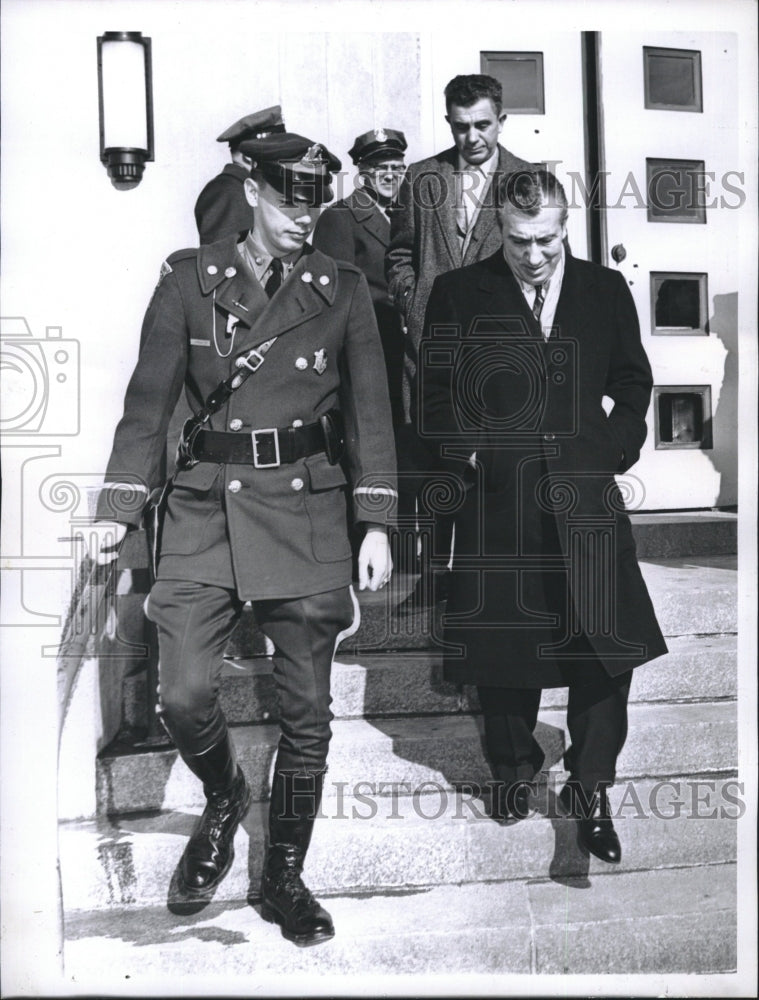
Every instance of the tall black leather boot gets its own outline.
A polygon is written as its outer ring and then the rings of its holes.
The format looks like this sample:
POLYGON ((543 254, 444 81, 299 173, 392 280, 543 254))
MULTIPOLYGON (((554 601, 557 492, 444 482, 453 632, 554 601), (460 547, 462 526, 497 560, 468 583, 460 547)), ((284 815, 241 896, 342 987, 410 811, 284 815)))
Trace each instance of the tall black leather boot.
POLYGON ((237 763, 229 734, 202 755, 182 755, 190 770, 203 782, 207 804, 186 846, 179 865, 179 889, 191 897, 204 898, 213 892, 229 871, 234 858, 234 836, 238 826, 250 807, 251 792, 242 770, 237 763))
POLYGON ((301 878, 302 871, 322 793, 324 771, 294 772, 275 771, 270 804, 269 823, 269 846, 262 881, 262 918, 279 925, 283 936, 300 947, 312 946, 331 939, 334 935, 334 927, 330 915, 316 900, 301 878))

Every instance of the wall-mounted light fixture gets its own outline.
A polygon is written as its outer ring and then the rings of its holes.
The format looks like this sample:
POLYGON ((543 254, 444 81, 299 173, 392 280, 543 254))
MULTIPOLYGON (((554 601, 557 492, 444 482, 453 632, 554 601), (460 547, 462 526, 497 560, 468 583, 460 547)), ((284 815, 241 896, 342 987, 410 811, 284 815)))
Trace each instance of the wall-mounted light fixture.
POLYGON ((119 188, 132 188, 141 181, 145 163, 154 160, 151 43, 151 38, 141 36, 141 32, 107 32, 97 38, 100 146, 100 157, 114 185, 119 188))

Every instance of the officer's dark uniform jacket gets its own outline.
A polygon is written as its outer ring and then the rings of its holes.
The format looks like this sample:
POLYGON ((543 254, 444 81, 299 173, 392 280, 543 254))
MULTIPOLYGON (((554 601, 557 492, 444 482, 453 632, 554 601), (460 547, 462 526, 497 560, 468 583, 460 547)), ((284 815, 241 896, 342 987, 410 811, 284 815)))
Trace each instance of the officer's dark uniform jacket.
POLYGON ((276 335, 264 363, 211 419, 208 429, 246 434, 255 429, 309 425, 335 406, 343 412, 347 448, 341 464, 331 465, 323 452, 275 468, 259 469, 251 465, 201 463, 177 474, 164 527, 159 579, 185 579, 234 588, 242 600, 299 597, 347 586, 351 579, 351 552, 346 529, 346 473, 351 482, 356 519, 378 523, 391 521, 395 502, 395 457, 383 356, 366 280, 355 266, 335 260, 308 246, 271 301, 243 262, 232 236, 206 247, 176 252, 168 258, 144 320, 140 356, 129 386, 98 508, 98 516, 139 525, 146 491, 156 487, 170 417, 183 386, 192 409, 197 411, 209 393, 235 370, 235 358, 276 335))
POLYGON ((197 199, 194 211, 200 244, 209 244, 227 236, 252 229, 254 215, 253 210, 245 195, 244 182, 250 175, 249 169, 241 164, 227 163, 220 174, 210 180, 203 189, 197 199))
POLYGON ((403 414, 401 388, 404 342, 404 335, 400 314, 390 300, 384 269, 385 254, 390 240, 390 222, 368 192, 361 190, 354 192, 347 198, 328 207, 319 218, 313 236, 314 245, 330 256, 355 263, 367 278, 385 354, 393 417, 396 424, 403 424, 403 414))

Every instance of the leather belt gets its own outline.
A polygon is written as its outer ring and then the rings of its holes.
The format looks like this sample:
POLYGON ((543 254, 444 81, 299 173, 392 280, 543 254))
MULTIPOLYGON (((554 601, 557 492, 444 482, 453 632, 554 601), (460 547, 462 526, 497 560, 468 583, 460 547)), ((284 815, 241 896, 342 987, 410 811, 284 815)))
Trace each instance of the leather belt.
POLYGON ((326 450, 324 432, 320 423, 316 422, 305 426, 280 428, 264 428, 246 432, 231 433, 200 430, 194 438, 191 451, 193 460, 200 462, 239 464, 251 464, 257 468, 275 468, 326 450))

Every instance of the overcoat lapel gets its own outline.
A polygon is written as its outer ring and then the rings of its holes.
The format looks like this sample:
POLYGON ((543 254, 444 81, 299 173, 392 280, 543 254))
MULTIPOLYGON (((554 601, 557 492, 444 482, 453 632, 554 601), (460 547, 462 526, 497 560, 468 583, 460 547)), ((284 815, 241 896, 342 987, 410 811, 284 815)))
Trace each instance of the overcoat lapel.
MULTIPOLYGON (((542 337, 542 330, 532 313, 517 281, 507 264, 501 251, 482 261, 482 270, 478 280, 479 307, 482 312, 492 316, 513 316, 518 314, 533 334, 542 337)), ((594 295, 592 274, 584 274, 577 268, 573 257, 567 251, 561 289, 553 324, 558 338, 581 337, 586 324, 581 321, 587 310, 587 305, 594 295)))
POLYGON ((480 245, 487 239, 497 222, 496 212, 494 208, 494 186, 498 181, 500 175, 508 171, 509 158, 506 150, 499 145, 499 151, 498 166, 484 197, 485 204, 479 210, 467 245, 463 263, 466 264, 478 258, 480 245))
POLYGON ((482 270, 478 282, 478 311, 491 316, 510 320, 511 332, 518 332, 513 329, 515 319, 519 319, 533 336, 541 336, 542 332, 539 324, 535 319, 517 281, 506 262, 502 252, 498 252, 481 263, 482 270))
POLYGON ((373 237, 377 239, 382 246, 386 248, 389 244, 390 232, 390 224, 384 217, 380 209, 373 205, 362 205, 357 203, 355 194, 349 203, 349 208, 356 222, 360 226, 373 237))
POLYGON ((227 237, 213 244, 201 246, 197 258, 197 276, 202 295, 213 295, 216 305, 229 314, 233 315, 245 326, 250 327, 268 299, 260 285, 248 272, 241 261, 237 248, 237 236, 227 237))
POLYGON ((237 317, 244 326, 251 327, 255 319, 268 304, 268 298, 260 284, 248 272, 242 262, 237 265, 236 273, 216 288, 216 305, 225 311, 237 317))
POLYGON ((577 267, 573 257, 567 252, 565 258, 565 266, 561 289, 554 320, 554 326, 558 331, 558 336, 563 338, 572 337, 579 340, 587 326, 581 319, 588 311, 588 303, 594 299, 593 278, 591 274, 582 275, 577 267))
POLYGON ((439 225, 441 233, 453 267, 460 267, 462 262, 459 239, 456 227, 455 210, 455 172, 453 158, 456 150, 449 150, 440 161, 439 177, 440 181, 440 189, 427 194, 435 197, 434 215, 439 225))

